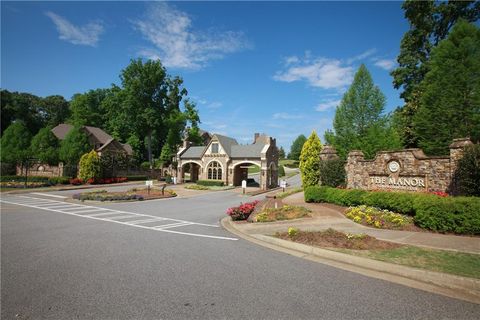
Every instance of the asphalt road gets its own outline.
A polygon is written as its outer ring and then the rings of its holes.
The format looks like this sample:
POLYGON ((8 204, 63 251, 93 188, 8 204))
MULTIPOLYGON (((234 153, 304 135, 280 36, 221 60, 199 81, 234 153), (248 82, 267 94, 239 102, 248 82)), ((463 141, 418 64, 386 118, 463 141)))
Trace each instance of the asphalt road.
POLYGON ((88 203, 88 207, 61 206, 64 199, 28 194, 23 197, 2 195, 1 224, 1 319, 295 319, 479 319, 480 305, 457 300, 345 271, 264 248, 240 239, 217 226, 226 208, 252 199, 228 191, 207 194, 190 198, 100 205, 88 203), (137 221, 152 215, 155 221, 146 228, 116 221, 114 212, 126 221, 137 221))

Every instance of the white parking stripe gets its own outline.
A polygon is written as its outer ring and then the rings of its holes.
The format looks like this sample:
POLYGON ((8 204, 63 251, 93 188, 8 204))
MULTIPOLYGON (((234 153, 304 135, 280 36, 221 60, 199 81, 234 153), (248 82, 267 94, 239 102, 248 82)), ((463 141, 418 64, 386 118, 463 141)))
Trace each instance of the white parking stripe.
POLYGON ((152 219, 129 221, 125 222, 128 224, 132 224, 132 225, 136 224, 140 224, 154 222, 158 221, 158 222, 166 220, 161 218, 155 218, 157 219, 152 219))
POLYGON ((95 212, 100 212, 104 210, 99 210, 99 208, 87 208, 87 210, 83 210, 85 209, 81 210, 72 212, 70 213, 80 213, 95 212))
POLYGON ((165 229, 177 227, 189 225, 193 224, 191 223, 175 223, 173 224, 169 224, 165 225, 155 226, 152 228, 159 229, 165 229))
POLYGON ((120 220, 122 219, 135 217, 137 215, 130 214, 129 215, 117 216, 109 218, 106 219, 116 220, 120 220))
POLYGON ((31 193, 29 193, 35 195, 46 196, 51 197, 65 199, 69 197, 57 195, 45 193, 33 192, 31 193))
MULTIPOLYGON (((64 209, 59 209, 66 206, 63 205, 65 202, 57 201, 53 201, 59 204, 46 207, 35 206, 35 202, 27 204, 19 200, 14 199, 10 201, 2 199, 0 199, 0 202, 29 207, 44 210, 56 212, 86 218, 111 222, 134 227, 157 231, 189 236, 225 240, 239 240, 235 238, 226 237, 201 234, 168 230, 163 229, 168 226, 168 228, 179 227, 193 225, 219 228, 219 226, 217 225, 206 224, 182 220, 160 217, 149 215, 116 210, 107 209, 99 207, 77 205, 73 205, 80 207, 75 209, 79 210, 83 207, 87 208, 96 208, 100 211, 109 211, 104 213, 94 214, 78 214, 71 211, 72 209, 70 204, 64 209), (107 217, 110 215, 117 215, 120 214, 128 215, 133 217, 138 216, 139 220, 136 220, 136 224, 126 221, 112 220, 116 217, 107 217), (146 221, 150 217, 154 222, 167 221, 171 221, 172 223, 166 225, 154 227, 140 225, 146 221)), ((24 200, 23 198, 28 198, 32 201, 42 201, 42 199, 33 197, 19 196, 24 200)))

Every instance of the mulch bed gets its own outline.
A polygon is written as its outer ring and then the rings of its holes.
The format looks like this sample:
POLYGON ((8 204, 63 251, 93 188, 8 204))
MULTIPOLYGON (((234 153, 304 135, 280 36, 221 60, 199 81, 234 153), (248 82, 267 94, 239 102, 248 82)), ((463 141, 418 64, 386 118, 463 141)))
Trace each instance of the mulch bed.
POLYGON ((289 236, 287 232, 281 233, 277 233, 276 236, 281 239, 287 240, 309 245, 327 248, 340 248, 358 250, 384 250, 402 247, 404 245, 379 240, 373 237, 366 235, 350 235, 331 229, 324 231, 313 231, 315 232, 299 231, 295 236, 289 236))

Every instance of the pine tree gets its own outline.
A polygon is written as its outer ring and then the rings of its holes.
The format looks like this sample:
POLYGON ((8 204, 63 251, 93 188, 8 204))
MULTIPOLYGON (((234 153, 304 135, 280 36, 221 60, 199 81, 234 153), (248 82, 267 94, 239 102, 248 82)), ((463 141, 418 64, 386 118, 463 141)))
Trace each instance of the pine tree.
POLYGON ((362 150, 367 158, 373 158, 377 151, 397 148, 401 145, 398 136, 394 130, 392 130, 389 117, 382 114, 384 110, 385 102, 385 97, 378 87, 374 85, 372 78, 366 67, 362 64, 355 75, 353 82, 349 89, 344 95, 340 104, 336 110, 333 126, 334 126, 334 132, 328 130, 325 134, 325 138, 328 143, 334 146, 341 157, 345 159, 349 151, 356 149, 362 150))
POLYGON ((448 154, 448 146, 454 138, 471 137, 473 141, 478 141, 480 137, 480 29, 468 22, 461 20, 455 25, 447 38, 439 43, 437 47, 433 49, 428 71, 421 85, 423 94, 420 100, 420 106, 414 118, 415 132, 419 140, 419 146, 429 155, 443 155, 448 154))
POLYGON ((311 186, 318 185, 320 181, 320 153, 322 149, 322 145, 320 140, 318 136, 314 130, 303 146, 300 157, 300 162, 299 166, 301 174, 302 182, 304 188, 311 186))

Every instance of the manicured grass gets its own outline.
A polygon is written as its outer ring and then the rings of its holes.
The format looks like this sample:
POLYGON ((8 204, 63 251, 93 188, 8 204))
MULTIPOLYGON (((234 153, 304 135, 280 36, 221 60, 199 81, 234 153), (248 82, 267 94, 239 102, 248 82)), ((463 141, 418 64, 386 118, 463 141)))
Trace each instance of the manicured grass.
POLYGON ((233 189, 236 187, 232 186, 206 186, 194 184, 188 184, 184 186, 185 189, 196 190, 203 190, 220 191, 233 189))
POLYGON ((260 172, 260 167, 255 165, 250 166, 248 168, 248 172, 249 174, 258 173, 260 172))
POLYGON ((294 176, 300 173, 298 172, 288 172, 290 173, 286 174, 285 178, 289 178, 294 176))
POLYGON ((276 197, 282 199, 290 195, 304 191, 303 190, 303 188, 299 187, 298 188, 288 189, 287 188, 285 192, 281 192, 277 194, 276 193, 276 197))
POLYGON ((294 168, 298 168, 298 163, 300 163, 296 160, 285 159, 281 159, 280 161, 279 159, 279 165, 288 166, 286 167, 294 168))
POLYGON ((355 250, 337 249, 341 252, 373 259, 423 269, 439 272, 480 279, 480 254, 461 253, 442 250, 437 250, 408 246, 401 246, 403 247, 387 250, 355 250))

